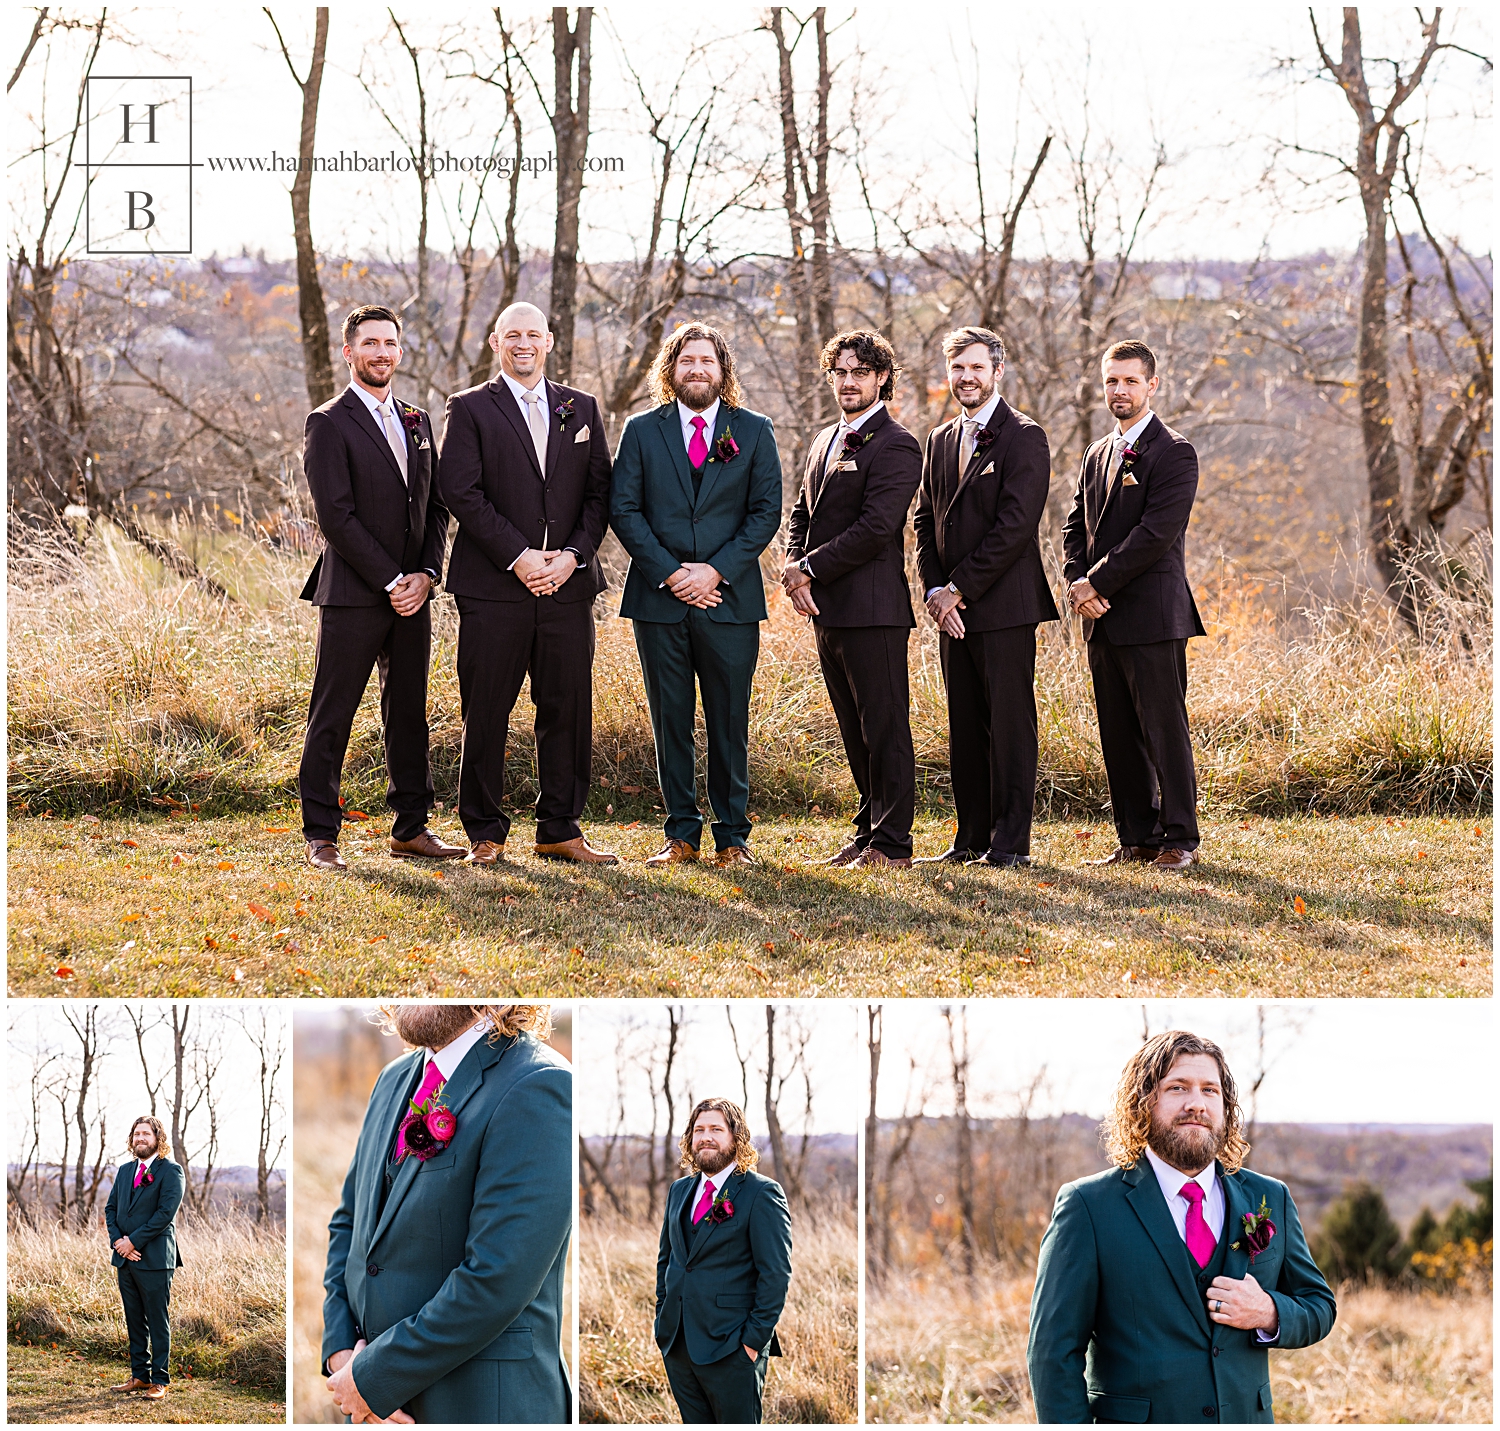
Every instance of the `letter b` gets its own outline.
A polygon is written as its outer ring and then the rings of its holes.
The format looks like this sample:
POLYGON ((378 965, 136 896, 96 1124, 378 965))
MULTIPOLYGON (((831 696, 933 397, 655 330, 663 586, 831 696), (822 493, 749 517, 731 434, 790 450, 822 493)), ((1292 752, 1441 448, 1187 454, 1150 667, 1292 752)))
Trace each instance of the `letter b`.
POLYGON ((129 214, 128 228, 133 231, 138 229, 148 229, 154 226, 156 221, 154 213, 149 206, 154 202, 152 195, 144 191, 127 191, 129 214), (137 212, 146 214, 147 221, 141 225, 136 225, 137 212), (137 205, 138 198, 143 201, 137 205))

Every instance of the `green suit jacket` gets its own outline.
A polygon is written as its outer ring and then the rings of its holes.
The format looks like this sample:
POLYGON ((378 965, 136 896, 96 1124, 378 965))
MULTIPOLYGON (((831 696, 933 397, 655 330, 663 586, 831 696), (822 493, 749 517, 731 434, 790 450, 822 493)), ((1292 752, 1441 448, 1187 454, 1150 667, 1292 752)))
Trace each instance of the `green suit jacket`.
POLYGON ((438 1097, 457 1119, 457 1132, 444 1151, 425 1162, 409 1155, 399 1163, 382 1211, 381 1189, 400 1117, 426 1060, 421 1050, 391 1062, 376 1081, 330 1234, 325 1284, 323 1360, 363 1338, 369 1343, 354 1362, 354 1380, 370 1408, 383 1417, 402 1407, 419 1422, 567 1422, 571 1415, 571 1393, 560 1349, 562 1285, 571 1219, 571 1070, 552 1050, 526 1034, 494 1044, 482 1040, 469 1050, 438 1097))
MULTIPOLYGON (((175 1217, 184 1197, 185 1181, 183 1167, 165 1158, 158 1158, 150 1168, 151 1181, 136 1189, 133 1184, 138 1161, 133 1158, 116 1170, 105 1205, 105 1222, 111 1246, 123 1236, 128 1236, 142 1258, 131 1266, 143 1271, 172 1270, 183 1264, 176 1241, 175 1217)), ((125 1259, 116 1251, 112 1256, 112 1265, 117 1268, 127 1265, 125 1259)))
MULTIPOLYGON (((1178 1233, 1156 1177, 1144 1158, 1133 1168, 1108 1171, 1062 1187, 1042 1243, 1032 1306, 1028 1363, 1039 1422, 1271 1423, 1273 1417, 1267 1348, 1253 1332, 1211 1323, 1198 1284, 1198 1269, 1178 1233)), ((1224 1277, 1256 1279, 1276 1303, 1280 1326, 1275 1346, 1295 1349, 1326 1337, 1335 1322, 1335 1300, 1311 1256, 1291 1195, 1285 1184, 1246 1170, 1227 1175, 1217 1164, 1226 1199, 1224 1277), (1251 1262, 1240 1219, 1259 1210, 1263 1197, 1277 1230, 1268 1248, 1251 1262)))
POLYGON ((684 1214, 684 1205, 698 1181, 696 1174, 676 1180, 669 1189, 659 1248, 654 1335, 660 1349, 667 1352, 681 1325, 690 1359, 701 1365, 712 1363, 746 1345, 765 1355, 782 1355, 775 1328, 785 1305, 791 1274, 791 1228, 788 1204, 780 1183, 753 1172, 730 1174, 722 1189, 734 1212, 728 1219, 695 1230, 684 1214))
POLYGON ((686 561, 710 563, 721 575, 721 604, 706 612, 713 621, 743 624, 765 620, 768 613, 758 559, 779 530, 782 506, 782 471, 770 418, 721 403, 715 421, 710 455, 696 497, 676 402, 631 417, 623 430, 614 465, 610 522, 631 559, 620 610, 621 617, 671 624, 684 620, 689 608, 661 584, 686 561), (728 432, 740 450, 727 463, 718 459, 716 443, 728 432))

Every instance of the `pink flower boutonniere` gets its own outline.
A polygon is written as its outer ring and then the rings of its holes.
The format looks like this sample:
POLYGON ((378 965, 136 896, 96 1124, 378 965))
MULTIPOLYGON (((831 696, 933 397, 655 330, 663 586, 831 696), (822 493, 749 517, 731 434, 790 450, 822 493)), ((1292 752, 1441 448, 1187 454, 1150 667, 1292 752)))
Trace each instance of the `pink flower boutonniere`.
POLYGON ((709 459, 728 463, 739 454, 740 450, 730 430, 726 430, 719 438, 715 444, 715 458, 709 459))
POLYGON ((410 1111, 403 1120, 400 1131, 404 1144, 404 1154, 410 1154, 424 1162, 447 1148, 457 1132, 456 1117, 448 1107, 437 1102, 435 1094, 421 1105, 411 1104, 410 1111))
POLYGON ((142 1176, 142 1185, 151 1185, 154 1181, 154 1177, 148 1172, 142 1176))
MULTIPOLYGON (((1252 1266, 1256 1257, 1268 1249, 1277 1231, 1276 1227, 1270 1216, 1266 1200, 1263 1195, 1260 1211, 1253 1213, 1247 1213, 1242 1215, 1243 1238, 1248 1247, 1252 1266)), ((1232 1250, 1240 1250, 1241 1244, 1237 1241, 1231 1244, 1232 1250)))
POLYGON ((713 1201, 707 1214, 710 1220, 716 1224, 726 1222, 734 1216, 734 1208, 732 1203, 728 1198, 725 1191, 722 1187, 713 1201))

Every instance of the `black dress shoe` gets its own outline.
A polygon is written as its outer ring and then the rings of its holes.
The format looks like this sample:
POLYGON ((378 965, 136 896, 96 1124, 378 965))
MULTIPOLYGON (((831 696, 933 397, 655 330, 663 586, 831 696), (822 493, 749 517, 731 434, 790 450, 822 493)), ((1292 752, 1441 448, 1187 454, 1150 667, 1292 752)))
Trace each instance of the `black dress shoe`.
POLYGON ((968 864, 981 856, 984 852, 976 850, 960 850, 953 847, 940 855, 917 857, 913 858, 913 864, 926 863, 945 863, 968 864))
POLYGON ((1031 856, 1011 853, 991 851, 979 857, 966 861, 966 865, 976 865, 1003 868, 1013 868, 1026 867, 1031 864, 1031 856))

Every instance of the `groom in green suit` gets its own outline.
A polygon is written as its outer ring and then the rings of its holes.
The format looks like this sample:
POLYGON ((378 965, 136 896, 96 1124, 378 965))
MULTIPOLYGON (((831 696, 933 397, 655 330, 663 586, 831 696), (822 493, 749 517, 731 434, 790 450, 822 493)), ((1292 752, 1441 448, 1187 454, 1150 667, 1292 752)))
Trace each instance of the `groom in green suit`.
POLYGON ((791 1229, 788 1203, 780 1184, 753 1171, 758 1158, 743 1111, 730 1100, 711 1098, 696 1103, 680 1140, 681 1166, 688 1175, 670 1185, 659 1247, 654 1334, 684 1424, 759 1424, 769 1356, 783 1355, 776 1328, 786 1301, 791 1274, 791 1229))
POLYGON ((770 419, 744 408, 733 356, 724 337, 706 324, 684 323, 666 340, 652 367, 649 387, 659 406, 628 420, 615 457, 610 522, 631 559, 619 615, 632 620, 645 682, 666 813, 664 848, 646 862, 654 867, 697 859, 703 822, 696 794, 694 730, 698 688, 701 692, 707 737, 707 785, 718 864, 753 863, 749 853, 748 774, 749 704, 759 645, 759 625, 768 615, 759 558, 781 526, 782 471, 770 419))
POLYGON ((376 1081, 330 1234, 325 1280, 323 1363, 333 1401, 353 1423, 567 1423, 571 1416, 571 1393, 560 1344, 562 1287, 571 1219, 571 1070, 545 1043, 551 1017, 548 1005, 433 1005, 397 1005, 385 1011, 387 1027, 413 1050, 387 1065, 376 1081))
POLYGON ((1063 1187, 1042 1243, 1032 1306, 1028 1364, 1039 1422, 1273 1423, 1268 1348, 1305 1348, 1327 1336, 1335 1322, 1335 1298, 1312 1258, 1288 1187, 1241 1167, 1248 1152, 1234 1082, 1221 1049, 1189 1032, 1171 1031, 1147 1040, 1126 1065, 1105 1130, 1115 1169, 1063 1187))

